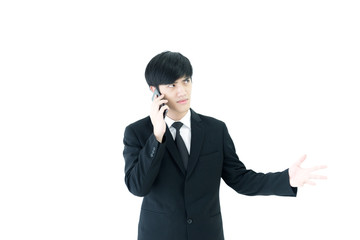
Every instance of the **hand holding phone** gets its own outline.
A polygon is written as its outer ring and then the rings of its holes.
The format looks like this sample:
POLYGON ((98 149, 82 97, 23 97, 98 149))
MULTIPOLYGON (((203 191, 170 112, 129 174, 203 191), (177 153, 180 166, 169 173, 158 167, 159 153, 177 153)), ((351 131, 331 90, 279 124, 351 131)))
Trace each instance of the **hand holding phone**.
MULTIPOLYGON (((152 102, 154 100, 155 96, 159 97, 161 94, 159 90, 157 89, 159 88, 155 88, 152 98, 152 102)), ((168 110, 166 109, 163 114, 163 117, 164 119, 166 115, 168 110)), ((164 103, 160 105, 159 109, 166 104, 164 104, 164 103)))
POLYGON ((153 102, 152 104, 150 116, 153 127, 154 135, 158 142, 162 144, 163 137, 165 133, 166 129, 166 124, 164 119, 166 115, 168 107, 167 104, 166 106, 167 101, 162 95, 161 99, 158 99, 161 95, 158 89, 155 89, 153 96, 153 102), (156 98, 154 97, 157 96, 156 98))

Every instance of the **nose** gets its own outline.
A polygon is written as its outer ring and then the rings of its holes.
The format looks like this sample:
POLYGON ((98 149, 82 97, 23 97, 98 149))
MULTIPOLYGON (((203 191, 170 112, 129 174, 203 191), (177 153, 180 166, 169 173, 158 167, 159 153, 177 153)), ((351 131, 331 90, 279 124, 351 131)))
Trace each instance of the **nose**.
POLYGON ((177 92, 178 96, 181 96, 186 95, 186 91, 184 86, 180 85, 178 86, 177 87, 177 92))

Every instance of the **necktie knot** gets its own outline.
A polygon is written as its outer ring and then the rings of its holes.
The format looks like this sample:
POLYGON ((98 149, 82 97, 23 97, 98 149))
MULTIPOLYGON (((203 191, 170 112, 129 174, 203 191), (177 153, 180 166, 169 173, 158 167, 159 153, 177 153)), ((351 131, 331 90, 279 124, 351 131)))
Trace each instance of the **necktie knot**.
POLYGON ((171 125, 177 130, 175 131, 179 131, 180 129, 183 125, 183 123, 181 122, 175 122, 171 125))

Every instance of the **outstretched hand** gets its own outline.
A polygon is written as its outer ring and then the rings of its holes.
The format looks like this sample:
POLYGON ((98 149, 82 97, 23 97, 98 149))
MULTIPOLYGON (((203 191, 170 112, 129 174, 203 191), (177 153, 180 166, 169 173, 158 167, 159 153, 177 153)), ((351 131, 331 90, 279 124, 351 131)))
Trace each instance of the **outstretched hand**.
POLYGON ((327 179, 327 177, 325 176, 313 174, 313 172, 322 169, 326 168, 328 166, 322 165, 310 168, 302 168, 301 165, 304 161, 306 159, 306 155, 304 155, 295 163, 289 168, 289 172, 290 184, 293 187, 302 187, 304 184, 315 185, 317 184, 312 180, 315 179, 327 179))

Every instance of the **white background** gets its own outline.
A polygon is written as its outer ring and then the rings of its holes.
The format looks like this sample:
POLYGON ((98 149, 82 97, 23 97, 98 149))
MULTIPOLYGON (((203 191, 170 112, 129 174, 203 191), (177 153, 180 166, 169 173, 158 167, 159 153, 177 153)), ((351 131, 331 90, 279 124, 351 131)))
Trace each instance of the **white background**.
POLYGON ((221 200, 225 235, 227 239, 359 239, 359 193, 360 129, 359 124, 360 8, 356 1, 177 1, 71 1, 0 1, 0 239, 136 239, 141 199, 129 193, 124 183, 123 131, 128 124, 148 115, 151 95, 144 77, 145 64, 155 55, 166 50, 179 51, 189 58, 194 68, 192 106, 195 111, 225 121, 236 146, 239 157, 249 168, 263 172, 285 170, 305 152, 308 156, 303 166, 326 164, 329 168, 319 172, 330 178, 314 187, 307 186, 298 190, 298 198, 262 197, 248 197, 240 195, 221 182, 221 200))

